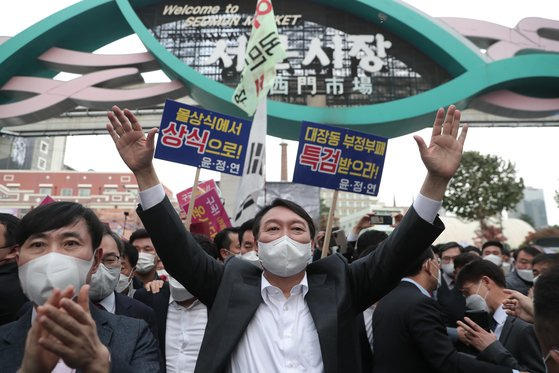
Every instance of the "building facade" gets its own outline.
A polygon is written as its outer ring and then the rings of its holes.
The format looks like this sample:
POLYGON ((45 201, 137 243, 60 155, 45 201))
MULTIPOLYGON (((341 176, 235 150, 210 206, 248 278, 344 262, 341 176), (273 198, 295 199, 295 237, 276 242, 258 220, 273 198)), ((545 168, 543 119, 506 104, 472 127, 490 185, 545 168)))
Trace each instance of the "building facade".
MULTIPOLYGON (((57 201, 68 201, 80 203, 94 210, 103 222, 108 224, 116 232, 127 237, 134 230, 142 225, 135 212, 138 201, 138 188, 136 179, 132 173, 87 172, 65 171, 52 171, 48 172, 29 170, 0 170, 0 211, 8 212, 20 217, 38 205, 48 196, 57 201)), ((171 198, 172 194, 170 190, 164 187, 167 195, 171 198)))

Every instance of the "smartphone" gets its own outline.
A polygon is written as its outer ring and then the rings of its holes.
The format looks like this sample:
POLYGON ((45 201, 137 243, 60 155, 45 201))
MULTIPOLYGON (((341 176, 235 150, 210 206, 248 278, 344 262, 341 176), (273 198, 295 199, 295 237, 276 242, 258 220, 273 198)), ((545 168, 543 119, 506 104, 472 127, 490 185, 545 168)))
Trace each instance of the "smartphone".
POLYGON ((393 217, 390 215, 374 215, 370 217, 370 220, 371 224, 376 225, 392 225, 393 223, 393 217))
POLYGON ((484 311, 465 311, 465 316, 469 318, 477 324, 482 328, 487 331, 490 331, 490 317, 491 317, 488 312, 484 311))

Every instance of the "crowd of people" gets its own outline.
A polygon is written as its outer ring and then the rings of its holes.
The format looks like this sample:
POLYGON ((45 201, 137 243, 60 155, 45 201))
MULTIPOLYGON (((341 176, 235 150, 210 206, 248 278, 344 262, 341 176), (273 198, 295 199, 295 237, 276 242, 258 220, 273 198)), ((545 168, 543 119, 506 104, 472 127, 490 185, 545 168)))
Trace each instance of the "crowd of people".
POLYGON ((132 233, 128 240, 115 234, 88 208, 73 202, 55 202, 34 208, 20 219, 0 213, 0 372, 314 372, 559 372, 559 254, 544 254, 538 247, 524 246, 511 252, 499 241, 488 241, 480 248, 452 243, 432 246, 444 227, 437 215, 448 183, 459 166, 468 127, 460 128, 460 112, 453 107, 438 110, 429 144, 415 137, 428 174, 418 196, 391 234, 377 231, 366 214, 346 236, 348 249, 344 253, 334 252, 321 259, 321 236, 307 212, 295 202, 278 198, 239 227, 226 228, 213 238, 189 232, 165 194, 152 165, 155 129, 145 134, 131 111, 112 108, 107 127, 121 157, 135 175, 140 189, 138 213, 144 227, 132 233))

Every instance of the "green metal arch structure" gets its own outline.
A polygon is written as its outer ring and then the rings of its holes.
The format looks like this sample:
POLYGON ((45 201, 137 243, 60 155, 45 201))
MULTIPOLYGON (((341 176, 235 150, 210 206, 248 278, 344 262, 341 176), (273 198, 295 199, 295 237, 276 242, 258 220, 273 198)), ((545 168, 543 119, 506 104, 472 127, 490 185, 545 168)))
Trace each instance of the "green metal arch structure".
MULTIPOLYGON (((379 12, 386 16, 382 26, 416 46, 446 69, 451 76, 451 80, 429 91, 409 97, 385 103, 341 108, 319 108, 268 100, 268 134, 284 138, 298 139, 301 120, 335 125, 389 137, 394 137, 409 133, 430 125, 435 111, 440 107, 455 103, 460 108, 466 108, 471 100, 479 95, 500 89, 518 88, 532 81, 544 80, 548 84, 559 86, 559 53, 530 53, 492 62, 479 52, 478 48, 465 38, 439 22, 398 1, 350 0, 312 0, 324 5, 345 10, 373 23, 380 23, 379 12)), ((225 85, 210 79, 186 65, 169 51, 164 48, 142 23, 134 10, 158 2, 157 0, 85 0, 48 17, 0 45, 0 86, 16 75, 52 77, 57 73, 40 64, 35 58, 52 46, 90 52, 125 36, 135 33, 168 76, 183 82, 192 98, 205 108, 241 117, 246 115, 231 102, 233 90, 225 85)))

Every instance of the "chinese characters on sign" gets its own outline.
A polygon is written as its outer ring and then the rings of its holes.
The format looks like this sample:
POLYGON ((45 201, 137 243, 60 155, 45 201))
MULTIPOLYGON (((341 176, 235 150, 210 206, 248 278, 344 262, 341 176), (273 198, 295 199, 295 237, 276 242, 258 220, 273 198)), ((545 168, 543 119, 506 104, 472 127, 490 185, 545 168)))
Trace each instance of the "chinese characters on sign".
MULTIPOLYGON (((223 229, 231 226, 229 218, 221 201, 216 189, 211 189, 211 190, 197 197, 196 198, 192 212, 192 223, 202 223, 208 226, 210 236, 213 240, 214 236, 223 229)), ((181 204, 181 207, 186 214, 188 211, 189 203, 185 204, 181 204)))
POLYGON ((379 188, 387 145, 387 139, 381 137, 340 128, 306 122, 302 123, 297 158, 293 178, 293 182, 327 188, 376 196, 379 188))
MULTIPOLYGON (((333 68, 334 75, 324 78, 326 94, 336 96, 344 95, 344 83, 347 77, 352 86, 351 92, 346 93, 359 93, 365 95, 373 94, 373 83, 370 74, 379 72, 387 63, 387 55, 386 50, 393 46, 391 42, 385 39, 384 35, 378 33, 374 35, 336 35, 332 37, 331 45, 324 42, 317 37, 312 37, 307 51, 303 53, 294 50, 290 50, 287 36, 280 35, 279 40, 286 51, 286 60, 276 66, 278 71, 285 71, 278 74, 269 94, 289 96, 290 81, 296 82, 297 95, 315 95, 317 91, 316 62, 318 62, 321 68, 333 68), (308 73, 303 76, 289 76, 289 70, 293 68, 307 69, 308 73), (352 59, 358 61, 357 75, 351 75, 352 59)), ((202 61, 202 65, 222 65, 226 68, 230 68, 236 59, 235 70, 240 73, 245 67, 245 53, 247 46, 247 39, 245 35, 239 36, 235 45, 228 46, 228 41, 224 39, 218 40, 212 53, 207 59, 202 61)), ((247 56, 256 62, 262 61, 265 56, 263 50, 252 47, 247 56)), ((274 46, 279 42, 275 38, 269 46, 274 46)))
POLYGON ((248 140, 250 132, 251 122, 246 120, 217 113, 170 100, 166 100, 155 153, 156 158, 162 159, 235 175, 242 175, 248 140))

